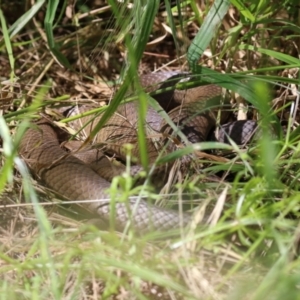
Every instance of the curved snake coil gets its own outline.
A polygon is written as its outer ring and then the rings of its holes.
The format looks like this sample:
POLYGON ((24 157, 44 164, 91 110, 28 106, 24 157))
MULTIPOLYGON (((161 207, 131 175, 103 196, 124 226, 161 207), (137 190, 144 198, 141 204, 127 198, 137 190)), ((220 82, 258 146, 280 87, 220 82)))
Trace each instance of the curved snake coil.
MULTIPOLYGON (((105 157, 101 156, 100 163, 97 167, 104 176, 100 176, 91 165, 72 155, 67 155, 60 145, 56 130, 48 121, 42 119, 32 127, 28 129, 21 142, 19 152, 26 162, 35 177, 62 197, 71 200, 98 200, 93 202, 88 202, 84 205, 87 209, 97 213, 104 222, 109 223, 113 218, 115 229, 123 230, 129 220, 137 232, 142 233, 152 231, 162 231, 187 225, 191 220, 191 215, 186 213, 179 214, 178 212, 154 206, 143 200, 137 201, 131 200, 127 203, 116 202, 114 207, 109 200, 109 195, 105 192, 110 186, 110 182, 104 178, 106 173, 113 169, 110 162, 105 157)), ((216 115, 216 109, 206 109, 207 104, 212 100, 220 106, 222 97, 222 89, 214 84, 184 90, 176 90, 165 92, 154 97, 169 115, 175 124, 179 126, 190 142, 198 142, 205 141, 215 124, 216 115)), ((117 111, 99 132, 96 138, 96 143, 106 143, 106 150, 122 155, 121 145, 126 143, 137 144, 137 124, 138 120, 137 107, 137 102, 131 102, 119 106, 117 111)), ((150 107, 145 122, 149 134, 146 138, 150 161, 153 164, 160 149, 157 144, 164 145, 165 141, 155 141, 152 136, 162 131, 168 135, 172 134, 172 130, 165 121, 154 109, 150 107)), ((174 72, 163 72, 141 76, 141 82, 147 92, 151 92, 165 87, 174 86, 185 74, 174 72)), ((101 116, 99 116, 91 122, 91 117, 85 117, 74 122, 73 126, 80 128, 82 124, 90 122, 85 128, 85 133, 89 134, 101 116)), ((238 124, 236 138, 246 139, 242 129, 238 124)), ((133 155, 138 157, 138 147, 135 147, 133 155)), ((250 122, 243 124, 242 128, 248 127, 250 122)), ((234 126, 229 126, 228 130, 233 130, 234 126)), ((226 113, 221 117, 226 120, 226 113)), ((167 151, 172 151, 172 148, 167 148, 167 151)))

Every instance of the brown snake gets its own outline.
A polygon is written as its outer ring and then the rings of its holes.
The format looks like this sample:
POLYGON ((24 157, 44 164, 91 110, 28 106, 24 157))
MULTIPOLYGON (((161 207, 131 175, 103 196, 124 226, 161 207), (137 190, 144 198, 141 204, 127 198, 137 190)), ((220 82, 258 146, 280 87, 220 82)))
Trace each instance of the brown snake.
MULTIPOLYGON (((137 232, 142 233, 146 232, 167 230, 181 226, 186 226, 191 220, 191 215, 186 213, 180 214, 174 211, 152 205, 143 200, 130 200, 126 203, 116 202, 113 210, 107 191, 111 183, 98 174, 87 164, 73 155, 67 155, 60 145, 56 130, 47 120, 43 119, 28 129, 21 141, 19 152, 24 159, 34 175, 55 192, 70 200, 98 200, 84 204, 87 209, 98 214, 104 222, 109 223, 113 218, 115 229, 123 230, 129 220, 137 232)), ((180 125, 182 130, 191 142, 200 142, 206 140, 209 132, 215 124, 215 114, 213 110, 203 110, 205 103, 212 98, 221 99, 222 89, 215 85, 208 85, 185 90, 175 90, 166 92, 154 97, 170 116, 175 124, 180 125)), ((137 123, 138 119, 137 108, 137 101, 121 105, 117 111, 100 131, 95 139, 97 143, 106 143, 109 151, 122 155, 120 145, 127 143, 137 144, 137 123)), ((147 146, 151 163, 154 163, 158 153, 162 149, 157 147, 158 142, 152 137, 163 131, 171 134, 170 128, 163 119, 154 109, 150 107, 145 122, 147 129, 147 146)), ((187 75, 174 72, 163 72, 159 73, 141 76, 141 84, 149 93, 165 86, 174 86, 174 82, 168 83, 168 79, 175 77, 177 81, 187 75)), ((91 120, 91 117, 86 117, 72 124, 77 128, 91 120)), ((105 173, 107 169, 112 169, 106 159, 98 166, 105 173)), ((101 116, 98 117, 84 129, 88 135, 101 116)), ((138 151, 133 151, 133 156, 139 156, 138 151)), ((73 115, 77 110, 72 110, 73 115)), ((172 147, 168 151, 173 151, 172 147)))

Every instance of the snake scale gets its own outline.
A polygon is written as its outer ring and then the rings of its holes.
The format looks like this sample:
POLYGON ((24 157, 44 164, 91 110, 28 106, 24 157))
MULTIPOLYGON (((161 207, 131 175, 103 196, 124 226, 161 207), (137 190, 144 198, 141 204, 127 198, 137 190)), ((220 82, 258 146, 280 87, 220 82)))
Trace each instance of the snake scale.
MULTIPOLYGON (((89 210, 97 213, 103 222, 109 223, 113 221, 115 230, 123 230, 129 221, 138 234, 153 231, 163 231, 188 225, 191 220, 191 215, 187 213, 179 213, 175 211, 155 206, 144 200, 135 200, 131 199, 126 203, 121 202, 111 203, 107 191, 110 186, 110 182, 96 172, 90 165, 74 155, 67 155, 60 144, 56 128, 48 121, 42 118, 26 131, 19 148, 19 154, 24 159, 34 176, 56 193, 69 200, 96 200, 83 205, 89 210)), ((206 109, 206 104, 212 99, 216 100, 220 108, 222 95, 222 89, 218 86, 210 84, 185 90, 171 90, 155 96, 156 100, 169 115, 175 124, 179 126, 190 142, 200 142, 206 140, 216 121, 215 109, 206 109)), ((96 143, 106 143, 109 151, 122 155, 121 145, 125 143, 137 144, 137 129, 138 115, 137 111, 138 101, 121 104, 117 111, 99 132, 96 138, 96 143)), ((157 146, 160 142, 152 138, 163 132, 168 135, 172 135, 172 130, 162 117, 153 108, 149 107, 145 123, 147 135, 147 148, 149 153, 150 163, 154 162, 161 148, 157 146)), ((167 87, 173 86, 188 75, 176 72, 161 72, 141 76, 140 81, 146 92, 150 92, 167 87)), ((109 160, 105 159, 99 163, 100 174, 106 173, 107 168, 111 169, 109 160)), ((99 116, 85 127, 85 133, 89 134, 101 116, 99 116)), ((92 117, 85 117, 72 124, 77 128, 90 121, 92 117)), ((244 128, 249 131, 246 126, 237 126, 236 137, 244 139, 244 128)), ((133 155, 138 157, 138 147, 134 147, 133 155)), ((75 114, 79 111, 72 109, 68 114, 75 114)), ((228 132, 234 130, 234 126, 228 126, 228 132)), ((166 151, 174 151, 172 147, 166 151)), ((226 114, 222 118, 226 119, 226 114)))

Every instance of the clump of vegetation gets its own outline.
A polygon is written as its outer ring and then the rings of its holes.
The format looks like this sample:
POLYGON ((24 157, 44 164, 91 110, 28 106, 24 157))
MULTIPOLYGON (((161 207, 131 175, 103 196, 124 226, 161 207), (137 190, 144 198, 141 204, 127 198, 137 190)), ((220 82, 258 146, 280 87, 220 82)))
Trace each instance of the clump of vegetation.
MULTIPOLYGON (((74 1, 38 1, 34 4, 15 0, 2 5, 0 12, 1 32, 3 36, 0 40, 1 117, 0 134, 2 142, 0 182, 1 204, 0 292, 7 299, 226 299, 280 299, 284 296, 295 300, 299 294, 298 223, 300 203, 298 166, 299 162, 298 131, 300 15, 298 1, 254 1, 248 3, 217 1, 205 4, 201 2, 157 1, 74 1), (213 83, 229 90, 231 94, 232 118, 256 120, 261 131, 259 139, 243 150, 232 144, 224 148, 213 142, 202 143, 201 148, 211 152, 199 152, 191 173, 185 175, 175 169, 174 183, 161 191, 173 199, 178 199, 190 209, 192 205, 196 220, 204 215, 210 220, 205 228, 191 228, 188 234, 175 236, 161 235, 160 240, 152 234, 137 237, 130 231, 126 234, 99 230, 68 202, 64 202, 32 179, 18 154, 18 146, 28 124, 42 116, 59 121, 58 126, 64 126, 69 120, 56 115, 55 107, 77 104, 99 103, 105 105, 112 99, 113 104, 106 107, 100 126, 105 122, 132 90, 139 90, 138 74, 148 73, 156 70, 187 70, 195 75, 195 84, 213 83)), ((133 179, 126 174, 114 180, 130 195, 133 179)), ((171 155, 173 159, 200 148, 195 147, 180 149, 171 155)), ((140 117, 144 117, 148 103, 141 100, 140 117)), ((141 147, 141 162, 147 164, 147 151, 141 147)), ((138 142, 143 143, 143 129, 138 142)), ((112 195, 116 191, 115 184, 111 188, 112 195)), ((135 188, 135 193, 144 189, 135 188)))

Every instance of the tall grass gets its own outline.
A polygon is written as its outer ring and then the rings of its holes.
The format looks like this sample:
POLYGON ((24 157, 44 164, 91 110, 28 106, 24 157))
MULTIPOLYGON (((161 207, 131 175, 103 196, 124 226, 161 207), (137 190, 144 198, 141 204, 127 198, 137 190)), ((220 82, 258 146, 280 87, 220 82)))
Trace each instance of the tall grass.
MULTIPOLYGON (((20 188, 19 177, 12 172, 14 163, 21 175, 26 200, 32 203, 34 214, 22 209, 20 214, 8 207, 2 206, 2 210, 17 215, 1 231, 2 245, 0 249, 1 298, 6 299, 109 299, 117 295, 130 299, 157 299, 163 294, 168 299, 265 299, 298 298, 299 274, 298 246, 299 242, 298 223, 300 198, 298 169, 299 161, 298 130, 296 126, 300 59, 295 46, 299 40, 299 16, 291 8, 296 6, 295 1, 276 2, 260 1, 245 5, 238 1, 216 1, 199 8, 199 1, 177 2, 142 1, 124 2, 108 1, 109 7, 98 8, 78 0, 73 8, 65 1, 38 1, 11 24, 7 22, 11 11, 5 7, 0 11, 1 29, 4 38, 0 42, 0 51, 6 55, 10 69, 0 74, 10 80, 9 93, 14 95, 10 108, 1 118, 2 160, 0 183, 3 204, 7 204, 7 184, 11 184, 14 175, 15 189, 20 188), (75 94, 71 87, 59 87, 58 83, 71 75, 82 79, 76 87, 76 92, 87 83, 91 85, 100 78, 92 71, 100 68, 100 53, 113 57, 109 62, 120 74, 120 84, 108 106, 100 109, 105 111, 101 120, 89 137, 90 141, 131 90, 139 103, 139 143, 142 164, 147 167, 148 163, 143 122, 149 104, 158 109, 157 104, 142 90, 138 78, 138 65, 146 61, 145 52, 155 52, 154 48, 147 49, 147 42, 155 37, 158 22, 161 28, 167 28, 174 40, 175 54, 186 58, 186 64, 193 75, 193 84, 214 83, 239 94, 254 107, 252 114, 258 119, 262 134, 258 142, 243 151, 232 145, 220 145, 212 142, 188 146, 162 158, 161 163, 200 150, 216 149, 233 150, 226 161, 209 162, 202 158, 201 172, 180 181, 173 190, 176 199, 193 200, 196 218, 201 218, 204 209, 213 210, 210 224, 205 228, 192 228, 186 237, 155 240, 151 234, 136 238, 131 232, 121 238, 117 233, 101 231, 89 224, 78 226, 78 222, 52 210, 44 210, 38 201, 27 171, 17 154, 17 146, 29 121, 37 117, 42 108, 51 107, 68 99, 67 93, 75 94), (18 69, 23 71, 18 73, 22 94, 16 96, 14 83, 18 69), (186 41, 188 29, 192 24, 194 36, 189 45, 181 45, 186 41), (217 175, 231 175, 224 180, 202 180, 217 175), (15 223, 20 224, 28 234, 25 238, 20 235, 15 223), (283 102, 282 92, 289 93, 292 102, 283 102), (31 217, 37 219, 37 225, 23 220, 31 217), (284 133, 281 127, 281 120, 288 124, 284 133), (122 53, 116 61, 115 56, 118 51, 122 53), (274 89, 280 94, 272 98, 274 89), (73 63, 74 55, 80 63, 73 63), (69 17, 64 19, 66 8, 69 17), (31 53, 35 54, 28 57, 23 54, 31 53), (53 85, 49 88, 49 77, 53 85)), ((172 64, 179 70, 183 65, 182 58, 172 64)), ((112 77, 96 83, 103 87, 112 77)), ((133 180, 126 177, 118 180, 133 180)))

